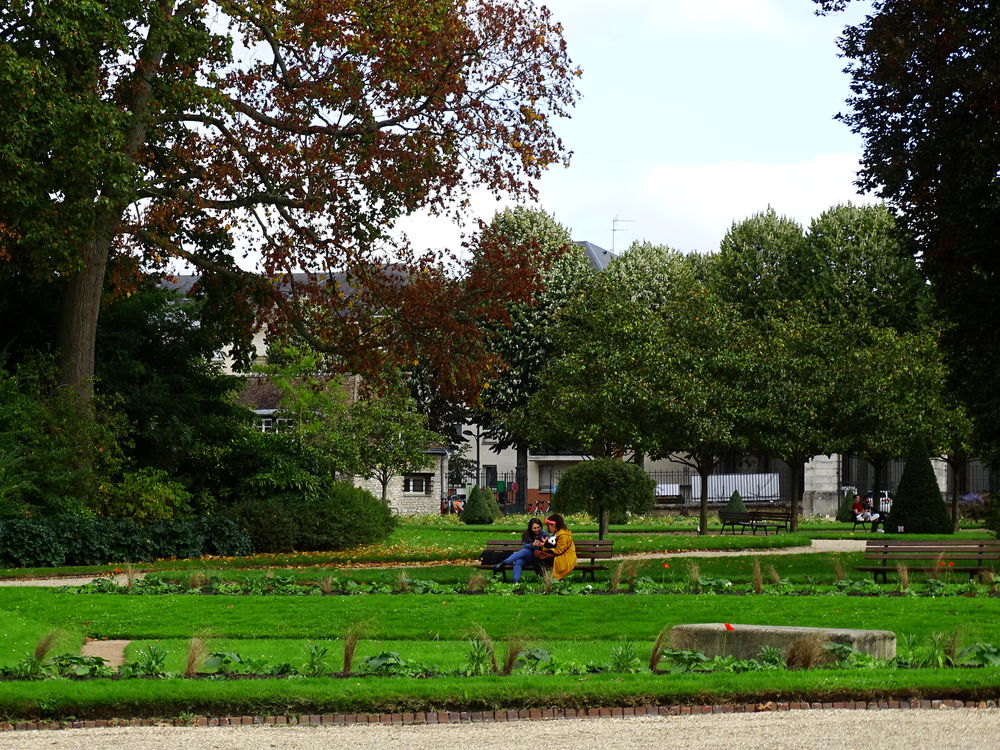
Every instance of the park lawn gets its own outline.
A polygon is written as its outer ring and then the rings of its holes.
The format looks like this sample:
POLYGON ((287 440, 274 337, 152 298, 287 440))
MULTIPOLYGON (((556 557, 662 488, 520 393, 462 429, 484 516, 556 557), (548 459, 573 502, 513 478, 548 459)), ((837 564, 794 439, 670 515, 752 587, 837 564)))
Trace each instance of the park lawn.
MULTIPOLYGON (((247 596, 129 596, 94 594, 72 595, 41 589, 0 589, 0 621, 16 623, 24 637, 34 631, 39 638, 52 627, 77 637, 120 639, 185 639, 208 629, 217 638, 264 639, 337 639, 350 623, 366 622, 366 640, 465 640, 473 623, 481 623, 494 638, 517 632, 536 640, 653 640, 663 627, 682 623, 709 622, 886 629, 924 639, 932 633, 962 628, 968 641, 1000 643, 1000 598, 954 596, 935 598, 786 595, 739 596, 704 594, 571 596, 417 595, 371 594, 352 596, 305 597, 247 596)), ((0 664, 10 664, 25 655, 4 641, 0 646, 0 664)))
MULTIPOLYGON (((129 655, 133 658, 152 643, 168 653, 167 669, 180 671, 191 635, 211 632, 210 649, 303 666, 308 643, 329 649, 331 671, 340 668, 343 630, 351 623, 366 623, 355 662, 385 650, 447 670, 462 666, 468 654, 470 629, 478 622, 498 641, 515 632, 548 649, 561 662, 608 664, 612 647, 625 638, 634 643, 639 659, 646 660, 651 642, 662 628, 690 621, 887 629, 908 640, 927 641, 935 634, 962 630, 965 642, 1000 643, 1000 598, 951 596, 942 598, 760 595, 609 595, 539 596, 374 594, 319 597, 74 594, 28 587, 0 589, 0 622, 17 637, 0 640, 0 665, 12 665, 30 652, 33 642, 55 627, 64 634, 58 646, 73 651, 85 637, 134 639, 129 655)), ((0 714, 10 717, 58 717, 99 718, 145 716, 469 710, 550 706, 639 705, 655 703, 934 697, 995 698, 1000 690, 1000 669, 909 670, 880 669, 690 675, 608 674, 411 679, 370 677, 220 681, 167 679, 160 680, 0 682, 0 714)))

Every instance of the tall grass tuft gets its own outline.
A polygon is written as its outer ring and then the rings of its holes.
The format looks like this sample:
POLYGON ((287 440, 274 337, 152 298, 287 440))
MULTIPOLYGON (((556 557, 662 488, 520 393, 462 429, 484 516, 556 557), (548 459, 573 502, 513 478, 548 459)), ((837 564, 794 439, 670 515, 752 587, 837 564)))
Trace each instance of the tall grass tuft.
POLYGON ((553 568, 546 566, 541 566, 541 570, 542 576, 541 575, 542 592, 545 594, 551 594, 555 582, 553 568))
POLYGON ((204 588, 207 586, 209 579, 206 573, 202 571, 195 572, 192 572, 187 578, 186 584, 188 589, 193 590, 199 590, 204 588))
POLYGON ((609 591, 616 594, 619 593, 621 583, 623 579, 629 581, 631 586, 633 584, 638 572, 638 560, 622 560, 613 570, 609 580, 609 591))
POLYGON ((470 577, 465 587, 466 593, 478 593, 483 591, 487 585, 488 579, 487 575, 482 571, 474 571, 470 577))
POLYGON ((821 634, 816 633, 803 636, 792 642, 786 653, 786 667, 791 670, 811 669, 822 664, 828 657, 828 653, 825 648, 826 640, 821 634))
POLYGON ((905 563, 897 561, 896 566, 899 582, 899 591, 904 592, 908 591, 910 587, 909 570, 908 566, 905 563))
POLYGON ((345 677, 351 674, 352 667, 356 649, 363 636, 366 629, 366 624, 361 622, 351 622, 346 627, 343 634, 343 664, 342 673, 345 677))
POLYGON ((987 569, 979 572, 978 576, 980 583, 989 586, 990 593, 994 595, 997 593, 997 588, 996 575, 992 569, 987 569))
POLYGON ((188 645, 184 675, 185 677, 190 678, 195 676, 200 671, 209 652, 209 643, 210 635, 208 631, 203 631, 192 636, 188 645))
POLYGON ((767 566, 767 574, 770 579, 772 584, 777 585, 781 583, 781 578, 778 572, 773 564, 767 566))
POLYGON ((504 657, 502 662, 500 674, 504 676, 509 676, 513 671, 520 657, 528 647, 530 641, 523 634, 516 632, 510 632, 504 642, 504 657))
POLYGON ((43 662, 51 651, 61 633, 58 629, 51 629, 43 636, 37 642, 33 652, 33 657, 39 662, 43 662))
POLYGON ((841 581, 845 580, 846 576, 844 568, 839 556, 835 555, 833 558, 835 581, 841 581))
POLYGON ((323 594, 330 594, 333 592, 334 584, 334 580, 332 576, 328 575, 319 580, 317 585, 323 594))
POLYGON ((692 593, 699 594, 700 592, 700 577, 701 579, 700 566, 696 563, 692 562, 688 564, 688 573, 691 583, 691 587, 692 593))
POLYGON ((135 582, 139 576, 139 572, 131 562, 126 562, 124 565, 124 573, 126 580, 126 586, 127 590, 132 590, 135 582))
POLYGON ((935 559, 927 573, 927 579, 940 579, 943 567, 944 552, 942 550, 935 559))
POLYGON ((398 575, 397 582, 397 589, 399 593, 408 593, 410 586, 410 579, 406 570, 401 570, 398 575))
POLYGON ((754 593, 760 595, 763 591, 763 577, 760 562, 758 558, 754 556, 753 563, 753 568, 752 572, 753 578, 753 589, 754 593))
POLYGON ((669 644, 669 637, 671 626, 665 626, 658 634, 653 644, 648 664, 650 671, 655 671, 658 667, 664 651, 669 644))

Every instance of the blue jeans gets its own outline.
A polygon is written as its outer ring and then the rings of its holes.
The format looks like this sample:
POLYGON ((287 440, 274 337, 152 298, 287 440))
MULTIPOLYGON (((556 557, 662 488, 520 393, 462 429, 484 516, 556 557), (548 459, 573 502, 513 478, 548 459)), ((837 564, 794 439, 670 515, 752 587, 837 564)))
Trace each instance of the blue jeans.
POLYGON ((534 557, 533 550, 527 549, 522 549, 513 553, 504 560, 504 564, 513 564, 513 582, 518 582, 521 576, 523 566, 527 563, 534 564, 534 557))

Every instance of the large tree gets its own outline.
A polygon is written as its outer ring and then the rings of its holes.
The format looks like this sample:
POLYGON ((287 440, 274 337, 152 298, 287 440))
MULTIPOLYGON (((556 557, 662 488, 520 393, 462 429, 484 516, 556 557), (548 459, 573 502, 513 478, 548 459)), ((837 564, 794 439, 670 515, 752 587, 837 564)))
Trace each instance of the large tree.
POLYGON ((236 309, 252 303, 297 316, 323 312, 318 328, 299 327, 300 336, 339 355, 345 369, 374 370, 383 356, 425 357, 444 367, 440 346, 420 346, 435 330, 468 334, 492 293, 516 296, 524 283, 524 268, 495 264, 489 280, 472 279, 476 295, 448 299, 454 285, 432 256, 380 247, 395 218, 418 209, 457 210, 468 187, 479 185, 496 192, 533 192, 531 181, 564 153, 550 123, 575 102, 574 74, 557 24, 530 0, 304 0, 288 4, 265 0, 11 1, 0 8, 0 143, 4 143, 0 179, 0 273, 67 279, 58 334, 63 380, 87 398, 94 369, 94 338, 104 285, 125 285, 136 270, 162 268, 177 258, 193 264, 204 276, 202 287, 236 309), (259 275, 240 272, 234 259, 249 252, 259 254, 259 275), (319 275, 310 283, 292 282, 289 273, 303 268, 319 275))
MULTIPOLYGON (((473 414, 474 419, 485 428, 483 433, 495 441, 497 449, 514 447, 517 451, 517 466, 523 471, 527 469, 529 430, 522 419, 524 408, 538 389, 539 374, 554 350, 550 331, 562 309, 593 275, 594 271, 581 248, 572 243, 569 230, 543 210, 518 207, 497 213, 479 238, 479 246, 494 244, 515 249, 521 247, 534 249, 541 263, 539 286, 530 303, 516 303, 509 307, 509 321, 496 326, 493 333, 491 351, 495 359, 495 373, 483 391, 479 407, 473 414)), ((525 492, 526 482, 522 480, 520 494, 525 492)))
MULTIPOLYGON (((859 186, 876 192, 892 207, 912 237, 912 251, 921 257, 923 268, 933 284, 939 314, 947 324, 943 341, 952 361, 952 379, 975 417, 978 436, 996 454, 1000 445, 1000 373, 996 353, 1000 351, 1000 312, 987 301, 995 297, 1000 281, 1000 184, 996 178, 1000 168, 1000 80, 994 73, 1000 63, 1000 5, 986 1, 958 2, 951 0, 876 0, 866 20, 845 30, 840 42, 853 92, 842 120, 865 140, 859 186)), ((848 0, 818 0, 821 12, 841 10, 848 0)))

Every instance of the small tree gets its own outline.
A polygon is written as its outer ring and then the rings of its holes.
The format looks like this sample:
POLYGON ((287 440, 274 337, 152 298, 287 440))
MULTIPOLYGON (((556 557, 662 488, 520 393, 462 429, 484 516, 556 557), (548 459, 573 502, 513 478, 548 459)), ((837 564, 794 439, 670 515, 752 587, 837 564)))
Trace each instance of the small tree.
POLYGON ((930 459, 930 454, 923 439, 917 439, 912 445, 894 498, 889 519, 890 529, 901 527, 908 533, 952 533, 952 525, 938 485, 930 459))
POLYGON ((464 505, 460 518, 465 524, 474 525, 485 525, 492 524, 501 515, 495 500, 489 490, 476 486, 472 490, 464 505))
POLYGON ((838 509, 836 516, 836 520, 845 523, 849 523, 854 521, 854 514, 852 509, 856 495, 854 490, 848 490, 838 509))
POLYGON ((738 490, 734 490, 727 503, 726 510, 732 512, 737 512, 741 513, 746 512, 746 507, 738 490))
POLYGON ((599 538, 603 539, 607 533, 609 521, 613 513, 615 521, 624 521, 627 513, 641 513, 653 506, 655 481, 634 463, 605 458, 580 463, 563 473, 552 501, 553 510, 561 513, 586 512, 599 519, 599 538))

